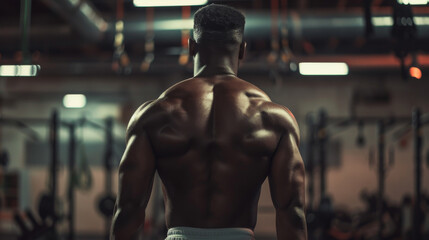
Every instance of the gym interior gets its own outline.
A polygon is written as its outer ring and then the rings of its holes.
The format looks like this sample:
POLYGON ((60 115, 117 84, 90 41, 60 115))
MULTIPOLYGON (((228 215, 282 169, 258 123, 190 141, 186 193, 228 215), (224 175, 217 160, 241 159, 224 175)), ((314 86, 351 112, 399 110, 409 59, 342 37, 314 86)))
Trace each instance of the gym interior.
MULTIPOLYGON (((167 87, 193 76, 193 61, 188 55, 188 39, 192 33, 192 16, 203 4, 218 3, 233 6, 246 15, 245 39, 248 51, 240 64, 238 76, 259 87, 269 95, 273 102, 286 106, 292 111, 299 125, 301 136, 300 151, 306 167, 306 216, 309 239, 379 239, 418 240, 429 239, 429 6, 427 0, 325 0, 265 0, 183 1, 166 1, 166 6, 154 6, 164 1, 114 0, 2 0, 0 12, 0 239, 76 239, 83 240, 108 239, 113 209, 118 187, 118 165, 125 148, 125 132, 131 116, 142 103, 157 98, 167 87)), ((166 232, 161 181, 156 176, 140 239, 164 239, 166 232)), ((276 239, 275 214, 267 181, 262 185, 255 235, 256 239, 276 239)))

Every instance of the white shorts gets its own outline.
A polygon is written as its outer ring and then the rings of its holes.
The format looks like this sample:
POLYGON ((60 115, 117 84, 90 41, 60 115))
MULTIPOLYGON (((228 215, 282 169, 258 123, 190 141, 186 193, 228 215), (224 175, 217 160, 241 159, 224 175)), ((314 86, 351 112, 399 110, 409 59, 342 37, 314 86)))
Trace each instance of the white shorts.
POLYGON ((254 234, 252 230, 247 228, 203 228, 181 227, 176 227, 168 229, 168 231, 166 240, 215 240, 213 239, 232 240, 254 240, 254 234))

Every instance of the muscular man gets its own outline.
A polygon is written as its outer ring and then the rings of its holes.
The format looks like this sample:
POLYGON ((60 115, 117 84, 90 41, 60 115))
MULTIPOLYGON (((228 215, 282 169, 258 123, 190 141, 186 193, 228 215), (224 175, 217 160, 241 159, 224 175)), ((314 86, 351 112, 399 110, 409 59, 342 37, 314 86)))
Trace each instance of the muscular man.
POLYGON ((158 99, 143 104, 130 120, 127 132, 127 146, 119 167, 119 194, 116 205, 112 227, 112 239, 130 240, 144 222, 146 206, 150 196, 155 170, 162 180, 166 213, 166 224, 169 229, 167 239, 253 239, 253 230, 256 224, 258 202, 262 183, 268 176, 272 200, 275 208, 278 239, 306 239, 306 225, 304 211, 304 165, 298 149, 299 132, 296 120, 288 109, 272 102, 264 92, 255 86, 237 77, 238 61, 243 58, 246 44, 243 40, 244 16, 233 8, 213 4, 202 8, 194 14, 194 36, 189 41, 190 56, 194 58, 194 77, 180 82, 166 90, 158 99))

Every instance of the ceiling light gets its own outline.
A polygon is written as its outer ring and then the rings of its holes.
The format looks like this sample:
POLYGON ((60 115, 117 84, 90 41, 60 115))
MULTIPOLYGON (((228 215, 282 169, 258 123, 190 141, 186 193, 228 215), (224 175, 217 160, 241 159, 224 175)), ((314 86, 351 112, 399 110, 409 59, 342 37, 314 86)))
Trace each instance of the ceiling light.
POLYGON ((40 65, 1 65, 0 68, 0 77, 25 77, 36 76, 40 70, 40 65))
MULTIPOLYGON (((380 17, 372 17, 372 22, 374 25, 375 26, 381 26, 381 27, 385 26, 389 26, 389 27, 393 26, 393 18, 389 16, 382 16, 380 17)), ((428 26, 429 24, 429 17, 423 16, 415 16, 413 19, 415 24, 418 26, 420 25, 424 26, 428 26)))
POLYGON ((155 28, 159 30, 177 30, 188 29, 192 29, 193 27, 194 22, 193 19, 179 19, 177 20, 161 20, 155 24, 155 28))
POLYGON ((416 79, 421 79, 422 75, 422 74, 421 70, 417 67, 411 67, 409 70, 409 72, 410 76, 416 79))
POLYGON ((338 62, 302 62, 300 63, 299 64, 299 71, 301 75, 348 75, 349 71, 348 65, 346 63, 338 62))
POLYGON ((63 99, 63 103, 64 107, 69 108, 83 108, 86 104, 86 96, 82 94, 66 94, 63 99))
POLYGON ((180 6, 188 6, 203 5, 207 4, 208 0, 133 0, 134 6, 139 7, 161 7, 180 6))
POLYGON ((424 5, 428 4, 428 0, 398 0, 398 3, 404 4, 417 5, 424 5))

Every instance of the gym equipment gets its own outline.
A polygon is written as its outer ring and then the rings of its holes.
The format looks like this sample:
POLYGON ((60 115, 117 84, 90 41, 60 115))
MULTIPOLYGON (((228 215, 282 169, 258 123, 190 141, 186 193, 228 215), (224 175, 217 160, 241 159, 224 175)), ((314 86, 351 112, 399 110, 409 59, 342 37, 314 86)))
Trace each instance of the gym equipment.
POLYGON ((405 59, 409 53, 415 51, 414 46, 416 45, 414 44, 416 37, 417 29, 415 24, 411 6, 407 4, 401 4, 394 0, 393 5, 393 19, 392 36, 394 39, 394 47, 395 55, 399 58, 401 65, 401 75, 403 80, 407 80, 409 76, 408 70, 406 66, 405 59))
POLYGON ((112 195, 106 195, 102 197, 101 198, 98 203, 98 208, 104 217, 112 217, 116 200, 116 197, 112 195))
MULTIPOLYGON (((50 121, 50 131, 49 129, 51 152, 51 159, 49 171, 49 180, 48 191, 42 194, 39 201, 38 208, 38 213, 41 218, 43 225, 47 227, 43 233, 44 236, 50 236, 49 239, 58 239, 57 224, 63 217, 60 209, 62 205, 60 201, 57 199, 58 167, 59 158, 58 154, 59 140, 59 131, 60 123, 58 111, 54 110, 51 116, 50 121)), ((23 231, 22 237, 32 237, 39 236, 37 231, 38 227, 33 227, 33 229, 31 232, 27 232, 23 231)))
POLYGON ((2 209, 5 203, 4 195, 4 189, 3 184, 4 180, 4 170, 7 166, 9 162, 9 157, 7 151, 3 151, 0 155, 0 209, 2 209))
POLYGON ((21 216, 17 213, 15 213, 14 216, 14 220, 15 222, 18 226, 21 231, 21 237, 20 235, 19 240, 23 240, 30 239, 31 232, 29 228, 21 216))
MULTIPOLYGON (((113 123, 113 119, 109 118, 105 119, 105 126, 99 124, 84 118, 80 119, 80 126, 83 130, 84 125, 88 125, 93 128, 99 130, 103 130, 105 135, 106 142, 105 143, 104 159, 105 179, 105 189, 103 194, 98 198, 96 203, 96 207, 99 211, 106 219, 106 235, 108 236, 110 228, 110 219, 113 215, 114 205, 116 198, 113 193, 112 188, 112 178, 111 178, 113 167, 113 157, 115 152, 114 149, 113 123)), ((83 150, 83 145, 81 145, 81 158, 86 158, 85 154, 83 150)), ((87 161, 80 161, 83 165, 87 164, 87 161)))
POLYGON ((359 121, 357 125, 358 129, 358 134, 356 140, 356 145, 359 147, 364 147, 366 142, 364 135, 364 123, 363 121, 359 121))
POLYGON ((326 154, 327 133, 326 127, 327 123, 327 116, 326 111, 322 110, 319 112, 319 116, 317 128, 317 144, 319 157, 320 171, 320 204, 322 204, 322 200, 327 198, 326 197, 326 154))
POLYGON ((279 13, 279 0, 271 0, 270 6, 271 10, 271 50, 268 56, 267 55, 267 60, 270 64, 274 65, 276 63, 279 58, 279 52, 280 48, 279 41, 279 23, 278 19, 279 13))
POLYGON ((53 199, 49 193, 43 193, 41 197, 40 198, 38 206, 38 213, 44 222, 47 222, 49 218, 53 220, 55 217, 55 210, 53 207, 55 204, 54 197, 53 199))
POLYGON ((306 120, 308 130, 307 145, 307 164, 306 169, 308 176, 308 190, 309 194, 308 207, 307 211, 312 211, 314 202, 314 181, 315 183, 314 174, 314 159, 315 131, 315 125, 313 117, 311 114, 308 114, 306 120))
POLYGON ((30 33, 31 17, 31 5, 32 1, 30 0, 21 0, 20 19, 21 39, 22 61, 23 64, 30 64, 31 62, 31 58, 29 48, 29 37, 30 33))
POLYGON ((91 189, 92 187, 92 174, 89 165, 87 157, 86 152, 84 141, 84 129, 85 125, 88 121, 84 118, 79 121, 80 133, 80 138, 78 146, 79 152, 79 162, 76 167, 75 171, 73 173, 73 178, 71 179, 75 188, 86 191, 91 189))
POLYGON ((1 152, 0 157, 0 167, 6 167, 8 165, 9 161, 9 156, 8 152, 4 150, 4 151, 1 152))
POLYGON ((113 48, 114 46, 114 51, 112 65, 112 69, 118 74, 129 74, 132 72, 132 68, 130 60, 128 55, 125 50, 124 36, 123 32, 124 26, 123 17, 124 13, 123 6, 123 0, 117 0, 117 9, 115 29, 115 38, 113 48))
POLYGON ((366 38, 368 38, 373 35, 374 31, 374 27, 372 21, 372 12, 371 10, 372 0, 364 0, 363 3, 364 14, 365 24, 365 34, 366 38))
POLYGON ((421 179, 422 181, 421 173, 422 151, 422 130, 421 113, 419 109, 414 109, 412 116, 412 121, 414 140, 414 150, 415 172, 415 201, 413 215, 413 240, 421 240, 421 226, 423 222, 420 211, 421 211, 421 179))
POLYGON ((21 232, 21 234, 18 239, 21 240, 57 240, 58 236, 52 233, 52 226, 47 224, 43 222, 41 223, 36 219, 30 209, 26 209, 22 215, 16 212, 14 214, 14 221, 18 226, 21 232), (29 223, 25 220, 28 219, 29 223), (25 215, 25 219, 23 218, 25 215))
POLYGON ((369 166, 369 167, 373 167, 375 163, 375 149, 372 147, 370 147, 368 156, 369 166))
MULTIPOLYGON (((377 154, 377 171, 378 185, 377 208, 378 236, 379 239, 383 239, 384 223, 383 216, 385 212, 383 201, 384 201, 385 177, 386 168, 385 163, 386 134, 393 126, 399 123, 406 123, 409 125, 410 121, 410 117, 390 117, 386 118, 374 117, 368 117, 360 118, 356 117, 348 118, 342 118, 328 117, 325 111, 321 110, 319 113, 319 117, 316 129, 317 137, 316 144, 319 157, 320 175, 320 200, 326 199, 326 149, 328 138, 333 136, 333 134, 327 130, 330 130, 329 125, 333 125, 339 127, 348 127, 353 124, 358 124, 358 138, 357 143, 361 145, 364 141, 363 128, 364 124, 377 124, 378 133, 377 154)), ((374 165, 375 159, 375 150, 370 148, 370 166, 374 165)), ((394 152, 390 151, 389 155, 391 164, 393 164, 394 152)), ((322 205, 322 202, 319 203, 319 209, 322 205)))
POLYGON ((34 141, 38 141, 40 138, 37 132, 18 119, 0 118, 0 124, 11 125, 15 127, 28 137, 30 140, 34 141))
POLYGON ((52 221, 52 227, 55 232, 58 219, 56 212, 57 208, 57 203, 56 199, 57 193, 57 179, 58 160, 59 162, 58 153, 58 147, 59 123, 60 125, 58 111, 54 110, 51 117, 50 128, 50 134, 51 158, 49 176, 49 184, 48 191, 42 195, 39 201, 38 210, 39 215, 45 223, 47 220, 52 221))
MULTIPOLYGON (((67 192, 69 207, 67 218, 69 226, 68 239, 74 239, 74 220, 75 222, 74 211, 75 204, 74 197, 74 191, 76 188, 83 189, 87 189, 91 187, 91 178, 89 168, 86 158, 81 160, 77 170, 76 167, 76 154, 76 125, 87 123, 98 129, 102 129, 107 131, 108 128, 97 124, 86 119, 78 120, 80 121, 71 120, 67 122, 60 121, 58 112, 54 110, 49 120, 45 119, 27 119, 23 120, 0 118, 0 124, 7 124, 16 127, 28 136, 32 140, 36 140, 40 139, 37 133, 24 123, 28 121, 37 124, 45 125, 47 122, 50 124, 49 135, 51 150, 51 156, 47 191, 40 196, 37 211, 41 221, 40 223, 32 212, 28 210, 22 213, 15 213, 14 219, 16 224, 21 230, 21 234, 20 239, 26 240, 29 239, 59 239, 56 229, 57 223, 62 220, 65 216, 62 210, 62 204, 57 197, 57 174, 59 159, 58 153, 59 137, 59 131, 60 127, 67 127, 69 131, 69 154, 68 158, 69 162, 69 173, 71 177, 67 192), (86 179, 84 182, 80 179, 86 179)), ((8 154, 4 151, 0 156, 0 164, 7 164, 8 154)), ((113 151, 113 146, 111 146, 109 155, 106 153, 111 159, 113 151)), ((108 144, 113 144, 113 138, 108 144)), ((102 204, 108 206, 113 204, 102 204)))
POLYGON ((377 209, 377 217, 379 226, 378 235, 378 239, 383 239, 383 233, 384 227, 383 218, 384 208, 383 203, 385 187, 385 155, 384 157, 385 151, 385 138, 386 128, 385 124, 383 120, 379 120, 377 125, 378 131, 378 145, 377 143, 378 149, 378 186, 377 209))
POLYGON ((296 67, 295 66, 295 70, 293 67, 294 63, 296 65, 294 61, 294 56, 291 49, 290 50, 289 33, 288 27, 287 10, 287 0, 281 0, 281 26, 280 30, 281 40, 281 48, 280 59, 282 64, 283 62, 282 66, 286 66, 287 69, 293 71, 297 71, 296 67))
POLYGON ((393 166, 395 161, 395 149, 393 145, 391 145, 389 146, 388 155, 388 160, 389 166, 393 166))
POLYGON ((105 131, 105 137, 106 141, 104 157, 105 179, 105 192, 99 199, 97 205, 99 211, 105 218, 105 223, 106 239, 109 239, 111 220, 113 214, 116 198, 113 194, 112 189, 112 184, 113 152, 114 143, 113 134, 113 119, 108 117, 105 121, 105 127, 103 128, 105 131))
POLYGON ((154 52, 155 48, 154 37, 155 37, 154 30, 154 8, 146 8, 146 17, 147 27, 145 35, 145 56, 140 66, 140 68, 143 72, 147 72, 150 68, 151 65, 154 60, 155 56, 154 52))
MULTIPOLYGON (((181 42, 182 48, 181 53, 179 57, 178 62, 181 66, 185 66, 189 64, 189 55, 188 44, 188 40, 190 37, 190 30, 185 28, 181 30, 181 42)), ((189 6, 182 6, 181 13, 182 11, 182 19, 185 20, 189 19, 191 16, 191 7, 189 6)), ((149 22, 150 22, 154 21, 153 20, 152 18, 149 22)), ((149 30, 153 31, 153 28, 149 30)))
POLYGON ((69 230, 68 237, 69 240, 74 240, 75 224, 74 226, 75 218, 75 213, 74 215, 75 207, 74 183, 73 181, 75 165, 75 161, 76 143, 75 124, 73 123, 68 124, 69 130, 69 160, 69 174, 70 182, 68 188, 68 194, 67 192, 69 206, 68 217, 69 230))
POLYGON ((429 148, 426 153, 426 165, 429 169, 429 148))

